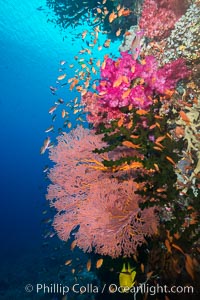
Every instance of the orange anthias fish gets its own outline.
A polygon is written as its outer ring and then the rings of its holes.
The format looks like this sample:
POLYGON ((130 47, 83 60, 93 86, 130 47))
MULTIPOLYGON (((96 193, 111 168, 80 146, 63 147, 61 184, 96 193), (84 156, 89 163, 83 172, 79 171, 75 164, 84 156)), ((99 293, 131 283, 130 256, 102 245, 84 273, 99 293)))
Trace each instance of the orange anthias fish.
POLYGON ((87 265, 86 265, 88 273, 91 269, 91 260, 90 258, 87 262, 87 265))
POLYGON ((109 15, 109 21, 111 24, 114 20, 115 18, 116 20, 117 16, 114 11, 109 15))
POLYGON ((98 259, 96 263, 96 267, 97 269, 101 267, 103 263, 103 259, 101 258, 102 259, 98 259))
POLYGON ((180 111, 179 114, 182 120, 188 125, 190 125, 190 120, 184 111, 180 111))
POLYGON ((129 148, 137 149, 140 148, 140 145, 132 143, 133 142, 127 141, 122 142, 123 145, 129 148))
POLYGON ((121 33, 122 29, 120 27, 116 32, 116 36, 119 36, 121 33))
POLYGON ((67 74, 66 76, 66 72, 65 74, 58 76, 57 79, 58 80, 60 81, 66 78, 67 74))
POLYGON ((111 40, 109 39, 108 39, 104 42, 103 46, 106 48, 108 48, 110 45, 111 40))

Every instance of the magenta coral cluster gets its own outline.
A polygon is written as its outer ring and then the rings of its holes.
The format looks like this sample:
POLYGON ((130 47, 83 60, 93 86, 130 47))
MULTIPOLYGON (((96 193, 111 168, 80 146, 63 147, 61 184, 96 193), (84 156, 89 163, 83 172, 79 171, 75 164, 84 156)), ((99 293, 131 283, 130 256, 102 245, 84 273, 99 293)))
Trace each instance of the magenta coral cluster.
POLYGON ((160 69, 154 56, 147 56, 142 60, 136 60, 132 58, 132 55, 126 52, 122 52, 121 57, 116 60, 106 57, 104 66, 101 69, 101 78, 97 87, 98 94, 89 92, 82 97, 82 104, 86 106, 85 111, 89 112, 88 121, 93 123, 94 126, 107 118, 107 121, 118 118, 123 115, 120 109, 129 105, 133 105, 135 108, 142 109, 148 109, 153 101, 152 99, 155 93, 164 94, 169 90, 174 88, 179 80, 189 75, 188 70, 183 59, 179 59, 167 64, 160 69))
POLYGON ((173 28, 175 23, 179 18, 183 14, 184 14, 187 8, 187 4, 185 0, 145 0, 143 6, 142 14, 139 23, 140 28, 145 29, 145 36, 159 40, 164 38, 168 36, 173 28))
POLYGON ((50 171, 49 177, 52 183, 48 188, 47 200, 50 200, 51 205, 57 209, 58 213, 55 218, 54 222, 54 226, 60 238, 65 241, 69 239, 71 232, 75 230, 76 245, 86 252, 96 251, 94 252, 105 255, 109 255, 114 258, 121 255, 128 256, 136 252, 138 246, 145 242, 145 236, 149 236, 157 232, 158 221, 153 208, 147 208, 141 211, 139 204, 141 200, 140 196, 135 193, 137 186, 133 179, 121 180, 108 171, 101 172, 103 167, 101 161, 106 155, 97 155, 92 151, 97 147, 104 146, 100 135, 95 135, 92 130, 85 129, 79 126, 68 134, 64 134, 58 138, 58 145, 50 150, 50 157, 56 164, 50 171))

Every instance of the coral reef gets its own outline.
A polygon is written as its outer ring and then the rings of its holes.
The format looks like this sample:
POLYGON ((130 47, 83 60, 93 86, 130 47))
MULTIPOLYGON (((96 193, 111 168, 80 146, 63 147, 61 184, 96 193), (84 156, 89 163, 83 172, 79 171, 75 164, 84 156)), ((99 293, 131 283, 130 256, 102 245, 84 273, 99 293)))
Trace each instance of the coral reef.
POLYGON ((173 60, 179 58, 185 58, 189 62, 196 61, 196 64, 199 64, 198 60, 199 56, 199 34, 200 12, 198 4, 192 3, 189 7, 184 15, 175 23, 174 28, 171 32, 169 37, 160 41, 154 41, 143 47, 144 52, 149 55, 154 55, 158 59, 160 66, 173 60))
MULTIPOLYGON (((81 93, 81 102, 70 103, 75 114, 80 113, 87 115, 90 130, 79 126, 67 133, 63 133, 58 139, 57 145, 50 150, 50 158, 55 164, 48 174, 51 183, 48 188, 47 198, 58 213, 54 220, 54 227, 60 238, 66 241, 73 235, 75 244, 85 252, 93 252, 99 255, 106 255, 119 260, 134 258, 138 274, 138 282, 149 282, 153 285, 159 283, 173 285, 180 281, 183 285, 198 281, 199 276, 200 208, 199 198, 200 148, 199 125, 200 121, 199 62, 199 0, 182 1, 178 0, 145 0, 139 24, 135 26, 135 3, 130 5, 129 1, 109 1, 104 0, 95 7, 90 9, 96 25, 90 39, 85 40, 88 47, 80 50, 82 57, 78 62, 81 66, 81 72, 76 71, 75 77, 69 79, 70 90, 75 89, 81 93), (96 62, 90 57, 96 44, 99 51, 103 48, 109 48, 111 41, 110 37, 101 46, 99 38, 106 27, 104 34, 113 33, 117 37, 124 33, 124 41, 120 48, 120 57, 105 54, 103 59, 96 62), (99 76, 95 66, 100 68, 100 78, 93 80, 93 74, 99 76), (133 26, 127 31, 131 17, 133 26)), ((137 1, 139 11, 143 1, 137 1)), ((82 32, 82 41, 85 37, 88 32, 82 32)), ((77 120, 84 119, 78 115, 77 120)))
POLYGON ((140 28, 145 29, 145 36, 159 40, 169 36, 170 32, 173 28, 175 23, 179 18, 185 11, 187 7, 187 2, 182 0, 176 1, 178 0, 172 0, 168 1, 164 0, 160 1, 156 0, 145 0, 143 5, 142 14, 139 23, 140 28))
POLYGON ((182 57, 190 61, 195 60, 199 57, 200 39, 199 27, 200 19, 200 11, 198 5, 192 4, 188 9, 184 15, 176 22, 175 27, 172 31, 170 35, 166 40, 164 55, 163 60, 162 58, 162 63, 166 63, 166 62, 176 58, 182 57))
POLYGON ((141 62, 132 58, 132 55, 126 52, 122 52, 120 57, 116 61, 107 57, 101 69, 101 79, 97 88, 98 94, 93 94, 90 92, 86 93, 82 98, 82 104, 86 106, 85 111, 89 112, 88 121, 94 121, 94 126, 106 119, 108 121, 116 118, 123 117, 123 112, 119 109, 132 105, 139 109, 148 109, 153 102, 152 98, 155 93, 159 93, 164 94, 175 87, 176 83, 181 79, 187 77, 190 73, 185 65, 184 60, 179 59, 168 64, 161 68, 158 68, 157 62, 153 56, 146 56, 141 62), (173 73, 175 69, 177 73, 173 73), (177 66, 179 67, 177 72, 177 66))

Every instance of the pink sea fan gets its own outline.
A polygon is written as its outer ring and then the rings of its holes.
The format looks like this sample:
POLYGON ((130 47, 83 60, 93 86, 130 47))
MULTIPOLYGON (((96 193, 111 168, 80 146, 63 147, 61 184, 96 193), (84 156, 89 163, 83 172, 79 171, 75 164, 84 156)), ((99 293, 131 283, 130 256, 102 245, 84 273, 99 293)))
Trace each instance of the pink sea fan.
POLYGON ((77 238, 77 245, 85 251, 91 251, 93 247, 97 253, 110 256, 114 258, 121 255, 128 256, 136 252, 138 246, 142 245, 145 241, 145 235, 149 236, 155 233, 157 228, 157 219, 152 208, 141 211, 138 206, 140 197, 135 194, 136 189, 136 185, 132 180, 120 182, 114 178, 113 179, 107 178, 98 185, 95 185, 88 196, 87 206, 82 204, 79 215, 80 227, 76 236, 77 238), (88 245, 88 237, 92 243, 88 245), (92 213, 88 216, 88 210, 92 213), (87 219, 87 222, 83 221, 87 219))
POLYGON ((145 241, 145 236, 152 236, 157 230, 158 221, 153 208, 149 208, 142 211, 139 208, 139 196, 135 194, 136 186, 132 180, 120 182, 115 178, 104 178, 92 185, 84 201, 79 201, 75 207, 71 207, 66 211, 65 205, 62 209, 63 213, 57 215, 54 222, 54 226, 60 237, 65 240, 69 239, 70 232, 78 227, 75 237, 78 246, 86 252, 90 252, 93 250, 97 253, 104 255, 108 255, 114 258, 121 255, 128 256, 136 252, 138 246, 142 245, 145 241))
MULTIPOLYGON (((110 255, 112 257, 117 257, 121 255, 129 256, 136 251, 137 247, 145 241, 145 236, 155 234, 158 222, 153 209, 150 208, 140 211, 139 204, 141 200, 140 196, 135 193, 137 187, 130 175, 126 181, 122 181, 120 176, 105 169, 102 163, 102 159, 108 159, 105 154, 97 155, 93 151, 96 147, 100 148, 106 145, 101 140, 101 136, 95 135, 93 131, 88 130, 81 127, 77 127, 68 134, 64 134, 58 138, 58 145, 50 151, 50 158, 57 164, 50 170, 49 177, 52 182, 48 188, 47 200, 50 200, 50 205, 56 208, 58 212, 54 220, 54 227, 61 239, 67 241, 74 229, 75 238, 79 247, 85 251, 91 252, 93 250, 100 254, 110 255)), ((118 156, 115 149, 113 158, 118 156)), ((125 148, 122 155, 125 155, 125 148)))

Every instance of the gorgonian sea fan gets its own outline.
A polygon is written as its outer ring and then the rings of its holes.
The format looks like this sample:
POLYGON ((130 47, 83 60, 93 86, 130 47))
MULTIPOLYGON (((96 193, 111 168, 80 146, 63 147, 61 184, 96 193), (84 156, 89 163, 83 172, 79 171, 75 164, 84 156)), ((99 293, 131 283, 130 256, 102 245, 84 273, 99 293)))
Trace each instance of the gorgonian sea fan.
POLYGON ((53 224, 55 229, 62 240, 68 240, 72 231, 75 230, 76 245, 86 252, 96 251, 94 252, 105 255, 109 255, 114 258, 122 255, 129 256, 135 252, 138 246, 145 242, 145 236, 149 236, 155 233, 157 229, 158 222, 153 208, 148 208, 141 211, 139 205, 141 199, 139 195, 135 193, 137 186, 131 177, 124 181, 120 180, 115 174, 103 168, 102 159, 105 158, 105 154, 96 154, 92 151, 97 147, 101 148, 104 144, 99 135, 94 135, 95 132, 78 127, 69 133, 58 137, 58 144, 55 148, 51 149, 50 158, 57 164, 50 170, 49 177, 52 182, 48 188, 47 200, 50 200, 50 205, 56 208, 58 211, 53 224))

